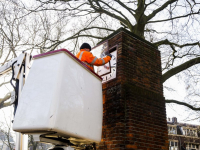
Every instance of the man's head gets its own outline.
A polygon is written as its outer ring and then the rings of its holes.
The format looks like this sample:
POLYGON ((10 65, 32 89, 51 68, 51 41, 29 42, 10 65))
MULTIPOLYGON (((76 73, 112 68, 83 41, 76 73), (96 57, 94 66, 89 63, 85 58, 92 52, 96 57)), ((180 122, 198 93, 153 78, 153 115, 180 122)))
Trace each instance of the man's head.
POLYGON ((84 49, 90 51, 91 51, 91 46, 87 43, 83 43, 80 48, 80 49, 84 49))

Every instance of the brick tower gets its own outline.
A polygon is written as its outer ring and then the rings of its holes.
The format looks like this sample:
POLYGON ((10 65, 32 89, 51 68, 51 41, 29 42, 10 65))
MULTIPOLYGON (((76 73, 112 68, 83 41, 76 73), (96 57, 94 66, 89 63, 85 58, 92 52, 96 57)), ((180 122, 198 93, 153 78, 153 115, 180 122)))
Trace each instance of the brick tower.
POLYGON ((113 79, 103 83, 103 123, 102 140, 97 149, 102 150, 127 150, 131 149, 146 150, 168 150, 168 138, 166 116, 165 103, 163 95, 163 89, 161 81, 161 62, 160 53, 154 45, 145 40, 140 38, 124 29, 120 28, 104 40, 107 40, 109 49, 113 48, 117 49, 117 54, 116 77, 113 79))

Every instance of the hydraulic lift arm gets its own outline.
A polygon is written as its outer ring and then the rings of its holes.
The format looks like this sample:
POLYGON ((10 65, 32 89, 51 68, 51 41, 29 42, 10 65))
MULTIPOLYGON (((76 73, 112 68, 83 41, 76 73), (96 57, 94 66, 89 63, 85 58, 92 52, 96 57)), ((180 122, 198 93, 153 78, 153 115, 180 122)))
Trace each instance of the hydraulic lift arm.
POLYGON ((4 65, 0 67, 0 76, 4 75, 5 74, 10 71, 12 71, 12 76, 11 83, 15 90, 15 91, 12 92, 11 97, 11 103, 15 103, 15 101, 18 101, 18 98, 29 72, 31 59, 31 55, 27 53, 24 52, 17 57, 11 60, 7 63, 4 65), (16 85, 14 86, 12 82, 12 80, 16 81, 16 85))
POLYGON ((14 63, 14 73, 15 71, 14 75, 15 74, 13 78, 14 79, 16 80, 19 76, 20 72, 20 67, 21 69, 22 65, 26 65, 26 68, 30 63, 31 58, 30 54, 24 52, 17 57, 11 60, 4 65, 0 67, 0 76, 12 70, 12 66, 14 63))
MULTIPOLYGON (((14 90, 11 94, 11 104, 14 104, 14 115, 17 109, 18 101, 18 100, 24 84, 28 75, 30 68, 31 59, 31 55, 25 52, 24 52, 17 57, 11 60, 7 63, 4 65, 0 67, 0 77, 10 71, 12 71, 12 77, 10 81, 12 86, 13 86, 14 90), (12 80, 16 81, 15 86, 12 82, 12 80)), ((15 149, 18 150, 27 150, 28 138, 28 136, 23 136, 22 134, 18 133, 17 132, 16 139, 17 137, 15 149)))

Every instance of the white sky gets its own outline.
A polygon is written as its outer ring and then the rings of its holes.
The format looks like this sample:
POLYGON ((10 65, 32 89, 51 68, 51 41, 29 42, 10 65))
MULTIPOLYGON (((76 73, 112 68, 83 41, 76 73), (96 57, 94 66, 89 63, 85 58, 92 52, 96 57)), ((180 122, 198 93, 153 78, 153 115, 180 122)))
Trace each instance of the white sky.
MULTIPOLYGON (((166 104, 167 119, 168 118, 177 117, 177 121, 179 122, 193 124, 199 125, 199 119, 193 120, 190 119, 197 117, 194 115, 190 115, 191 112, 195 113, 194 112, 196 111, 189 111, 191 110, 186 111, 187 108, 184 106, 179 105, 175 104, 166 104)), ((186 91, 184 85, 184 83, 182 83, 174 76, 175 77, 171 77, 169 80, 168 79, 164 85, 168 85, 167 86, 172 88, 176 91, 172 91, 164 90, 164 95, 166 99, 172 99, 182 101, 184 100, 186 91)))

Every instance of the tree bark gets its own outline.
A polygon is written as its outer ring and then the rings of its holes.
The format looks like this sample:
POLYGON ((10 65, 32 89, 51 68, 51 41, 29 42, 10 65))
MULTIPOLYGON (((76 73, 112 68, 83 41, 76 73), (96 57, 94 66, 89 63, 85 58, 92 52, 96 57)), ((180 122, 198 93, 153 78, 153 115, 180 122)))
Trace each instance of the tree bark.
POLYGON ((0 99, 0 109, 11 105, 10 104, 9 102, 5 103, 6 100, 10 99, 11 95, 11 92, 10 92, 8 93, 7 93, 5 97, 1 98, 0 99))
POLYGON ((193 110, 198 111, 200 110, 200 107, 195 107, 187 103, 175 100, 171 99, 166 99, 165 102, 168 103, 175 103, 176 104, 185 106, 193 110))
POLYGON ((179 73, 193 66, 194 65, 198 64, 199 62, 200 64, 200 57, 198 57, 193 59, 192 59, 176 67, 171 69, 162 75, 162 82, 163 84, 166 80, 175 75, 178 73, 179 73))

